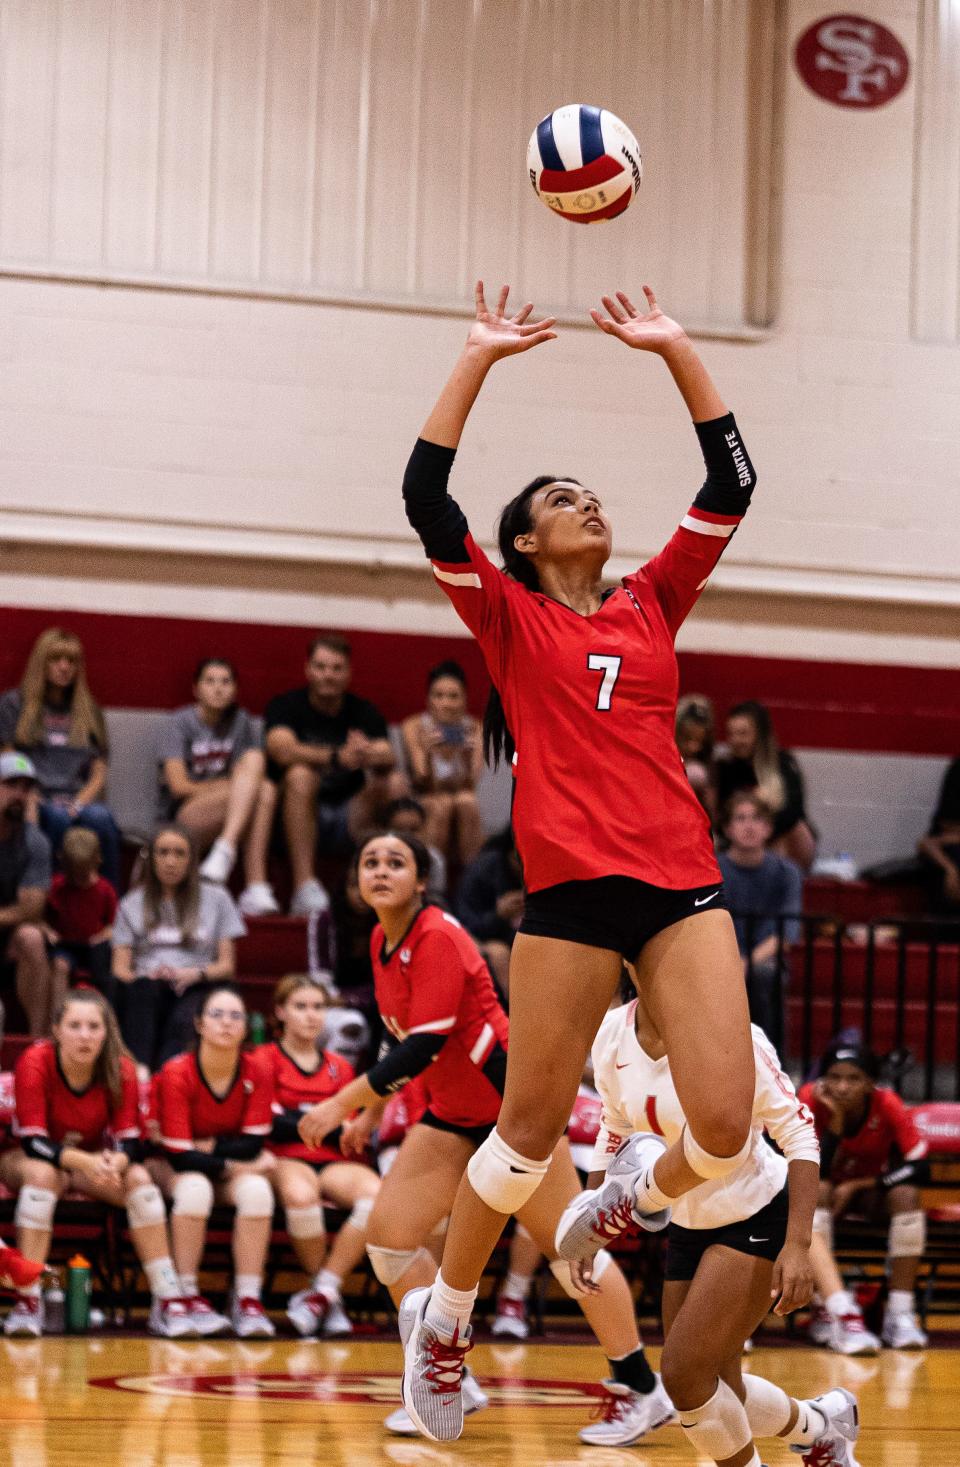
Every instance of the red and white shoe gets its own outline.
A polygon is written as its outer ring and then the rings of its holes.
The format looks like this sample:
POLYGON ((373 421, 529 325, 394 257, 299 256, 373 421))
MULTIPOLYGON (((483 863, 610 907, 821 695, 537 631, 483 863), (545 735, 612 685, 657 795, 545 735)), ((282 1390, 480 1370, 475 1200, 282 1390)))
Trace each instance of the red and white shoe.
POLYGON ((855 1312, 832 1318, 830 1334, 827 1343, 830 1349, 836 1353, 847 1356, 870 1356, 879 1354, 881 1346, 878 1337, 867 1329, 861 1314, 855 1312))
POLYGON ((0 1289, 17 1291, 28 1287, 37 1281, 45 1271, 46 1265, 24 1258, 18 1249, 0 1244, 0 1289))
POLYGON ((248 1296, 233 1298, 230 1309, 230 1322, 234 1332, 238 1338, 272 1338, 275 1334, 275 1327, 258 1299, 248 1296))
POLYGON ((39 1337, 43 1334, 44 1320, 44 1302, 41 1295, 16 1294, 13 1306, 4 1322, 4 1335, 9 1336, 22 1336, 39 1337))
POLYGON ((496 1337, 508 1337, 523 1341, 529 1337, 529 1325, 525 1303, 521 1300, 500 1296, 497 1300, 495 1316, 491 1326, 491 1334, 496 1337))
POLYGON ((159 1299, 155 1297, 152 1302, 148 1322, 148 1332, 154 1335, 167 1338, 180 1338, 198 1334, 189 1302, 182 1298, 159 1299))
POLYGON ((192 1325, 192 1332, 204 1337, 224 1332, 230 1328, 230 1320, 224 1315, 215 1310, 208 1300, 199 1294, 187 1298, 183 1301, 188 1309, 192 1325))

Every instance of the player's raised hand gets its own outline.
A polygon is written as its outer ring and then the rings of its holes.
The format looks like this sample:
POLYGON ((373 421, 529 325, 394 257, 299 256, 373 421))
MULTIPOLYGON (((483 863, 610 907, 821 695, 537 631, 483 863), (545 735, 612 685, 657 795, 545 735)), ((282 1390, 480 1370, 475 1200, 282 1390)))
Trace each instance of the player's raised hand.
POLYGON ((646 312, 641 312, 624 292, 617 292, 615 297, 606 295, 601 298, 606 315, 596 308, 590 311, 591 318, 604 333, 616 337, 630 347, 659 354, 671 345, 683 339, 686 334, 680 324, 662 313, 652 289, 644 284, 643 289, 648 308, 646 312))
POLYGON ((556 337, 556 332, 551 329, 555 324, 555 318, 549 317, 531 321, 532 303, 525 304, 514 315, 507 314, 509 286, 502 286, 496 306, 492 310, 486 303, 483 282, 478 280, 475 289, 476 317, 468 335, 467 348, 493 360, 522 352, 556 337))

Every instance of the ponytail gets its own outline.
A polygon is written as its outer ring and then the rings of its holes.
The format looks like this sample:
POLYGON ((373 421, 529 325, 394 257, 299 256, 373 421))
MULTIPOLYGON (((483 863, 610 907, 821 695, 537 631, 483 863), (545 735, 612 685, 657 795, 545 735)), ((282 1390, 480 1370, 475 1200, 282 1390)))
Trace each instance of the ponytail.
MULTIPOLYGON (((527 484, 519 494, 504 507, 498 523, 497 540, 504 571, 514 580, 527 589, 535 592, 541 589, 535 564, 531 558, 517 549, 514 543, 517 537, 529 532, 532 527, 530 504, 535 493, 550 484, 558 482, 579 483, 568 476, 540 475, 527 484)), ((486 762, 496 770, 502 757, 510 764, 515 752, 515 742, 507 724, 501 696, 497 688, 492 685, 482 721, 483 752, 486 762)))

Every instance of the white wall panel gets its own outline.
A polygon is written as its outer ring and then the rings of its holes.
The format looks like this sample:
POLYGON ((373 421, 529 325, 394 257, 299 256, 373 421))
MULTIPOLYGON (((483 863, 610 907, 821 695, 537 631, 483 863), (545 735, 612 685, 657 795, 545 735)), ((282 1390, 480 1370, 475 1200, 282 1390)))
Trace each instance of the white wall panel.
POLYGON ((917 117, 912 318, 915 335, 924 340, 954 342, 960 339, 960 0, 923 0, 921 8, 919 74, 920 104, 917 117))

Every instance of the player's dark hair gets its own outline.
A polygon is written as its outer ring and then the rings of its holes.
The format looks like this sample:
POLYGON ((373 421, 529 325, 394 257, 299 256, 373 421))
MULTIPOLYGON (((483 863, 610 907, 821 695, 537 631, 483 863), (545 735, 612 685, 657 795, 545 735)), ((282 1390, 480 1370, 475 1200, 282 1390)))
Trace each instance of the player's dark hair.
POLYGON ((426 880, 429 876, 431 869, 431 857, 429 849, 421 839, 411 833, 390 829, 371 831, 361 837, 358 843, 354 860, 354 870, 358 871, 363 852, 372 841, 386 837, 391 837, 406 845, 413 856, 418 878, 426 880))
POLYGON ((420 801, 411 796, 400 796, 390 802, 386 807, 383 813, 384 825, 385 829, 389 830, 394 817, 398 814, 415 812, 423 821, 426 817, 426 809, 420 801))
POLYGON ((332 652, 350 662, 352 661, 352 649, 349 640, 340 634, 331 633, 327 634, 319 634, 311 640, 308 650, 308 660, 310 660, 318 649, 322 648, 332 652))
POLYGON ((227 993, 238 1000, 245 1013, 245 1026, 241 1047, 246 1044, 249 1028, 249 1010, 246 999, 240 989, 234 984, 226 980, 221 982, 215 981, 205 994, 195 1013, 194 1022, 193 1050, 198 1052, 201 1041, 199 1026, 211 1002, 218 994, 227 993))
MULTIPOLYGON (((504 569, 510 577, 531 591, 540 590, 539 577, 533 560, 515 547, 516 538, 531 531, 532 525, 530 503, 535 493, 550 484, 558 482, 580 483, 570 476, 540 475, 531 481, 502 509, 497 528, 498 545, 504 569)), ((491 686, 482 726, 484 757, 493 768, 497 768, 502 757, 510 762, 515 751, 515 743, 507 726, 501 697, 495 686, 491 686)))
POLYGON ((112 1008, 98 991, 85 987, 69 989, 58 1005, 53 1020, 53 1028, 58 1027, 70 1006, 80 1003, 94 1007, 100 1012, 105 1028, 105 1037, 103 1045, 94 1063, 92 1083, 107 1089, 114 1107, 119 1106, 122 1098, 122 1083, 121 1060, 127 1053, 121 1037, 118 1021, 112 1008))
POLYGON ((821 1059, 820 1074, 824 1076, 835 1063, 849 1063, 863 1071, 871 1081, 877 1081, 880 1071, 880 1060, 864 1043, 839 1041, 832 1044, 824 1053, 821 1059))
POLYGON ((434 683, 442 678, 451 678, 459 683, 466 690, 466 675, 461 665, 453 659, 446 659, 435 666, 428 671, 427 683, 428 691, 434 683))
POLYGON ((196 666, 193 676, 193 685, 197 683, 205 671, 211 667, 222 667, 226 669, 234 681, 238 681, 238 674, 235 666, 228 658, 219 656, 209 656, 200 660, 196 666))

